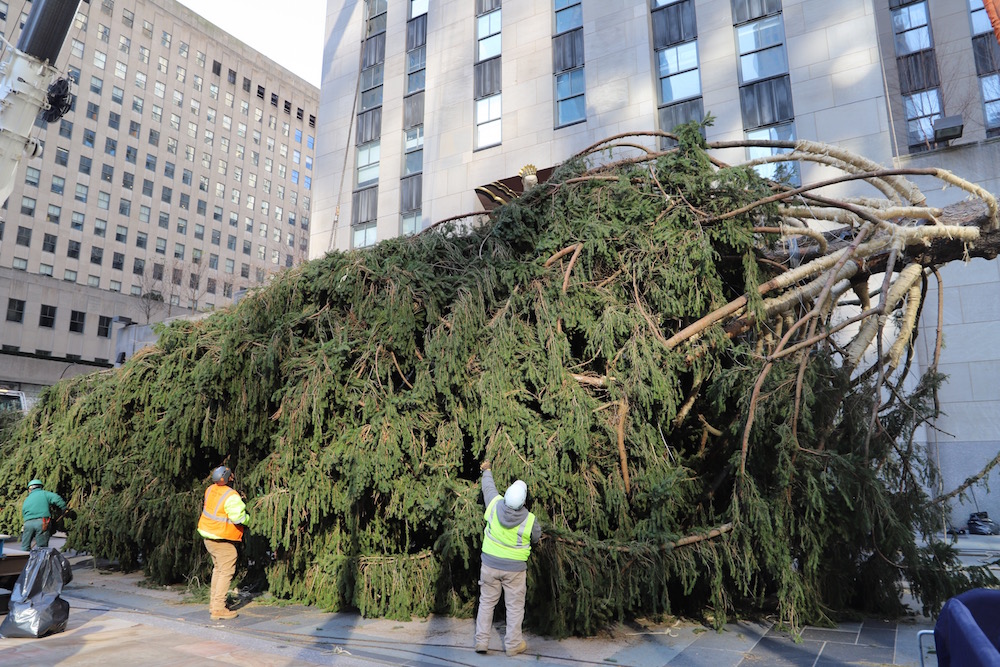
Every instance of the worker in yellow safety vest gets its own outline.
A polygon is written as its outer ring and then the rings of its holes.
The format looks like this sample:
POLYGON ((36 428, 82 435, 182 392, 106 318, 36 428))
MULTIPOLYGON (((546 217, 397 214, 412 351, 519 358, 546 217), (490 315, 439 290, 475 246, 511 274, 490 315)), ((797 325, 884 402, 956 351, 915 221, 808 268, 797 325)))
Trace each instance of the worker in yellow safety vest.
POLYGON ((493 478, 490 461, 484 461, 480 467, 483 471, 482 488, 486 508, 484 519, 486 523, 482 549, 480 581, 480 602, 476 622, 475 649, 477 653, 487 653, 492 627, 494 609, 503 591, 506 610, 506 631, 504 646, 507 656, 513 656, 524 652, 527 647, 521 632, 526 594, 526 565, 532 545, 537 543, 541 536, 541 530, 535 516, 524 507, 527 491, 525 481, 517 480, 509 486, 502 497, 498 494, 493 478))
POLYGON ((198 530, 213 561, 213 570, 210 597, 210 616, 213 621, 233 619, 239 615, 236 611, 230 611, 227 606, 227 594, 236 568, 237 554, 236 544, 242 541, 245 526, 249 519, 244 501, 237 492, 228 486, 233 477, 232 471, 227 466, 220 466, 212 471, 213 484, 206 489, 203 509, 198 524, 198 530))

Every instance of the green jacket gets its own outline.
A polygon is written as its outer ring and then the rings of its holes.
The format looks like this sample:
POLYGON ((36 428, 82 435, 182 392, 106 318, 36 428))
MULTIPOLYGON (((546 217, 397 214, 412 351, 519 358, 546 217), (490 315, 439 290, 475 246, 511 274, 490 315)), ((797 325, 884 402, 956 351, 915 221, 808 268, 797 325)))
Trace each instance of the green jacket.
POLYGON ((22 511, 24 521, 43 518, 51 517, 50 510, 50 505, 55 505, 61 509, 66 509, 66 502, 57 494, 40 488, 30 490, 28 495, 23 502, 22 511))

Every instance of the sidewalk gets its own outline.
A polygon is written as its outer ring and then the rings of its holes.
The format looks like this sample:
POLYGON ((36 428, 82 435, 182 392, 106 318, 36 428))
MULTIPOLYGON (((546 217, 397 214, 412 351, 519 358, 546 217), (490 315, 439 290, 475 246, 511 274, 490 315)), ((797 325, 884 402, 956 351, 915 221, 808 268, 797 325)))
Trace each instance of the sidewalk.
MULTIPOLYGON (((815 667, 841 665, 920 665, 916 631, 933 627, 928 618, 919 623, 900 623, 875 620, 840 625, 835 629, 805 628, 799 643, 765 623, 733 623, 720 632, 689 623, 666 626, 634 624, 598 638, 572 638, 559 641, 527 635, 528 652, 516 658, 506 658, 501 649, 501 627, 499 623, 486 656, 472 650, 472 621, 440 617, 404 622, 363 618, 351 613, 327 613, 303 605, 269 606, 254 602, 241 609, 237 620, 211 623, 205 606, 182 603, 179 591, 141 587, 142 575, 114 573, 95 569, 91 558, 75 557, 74 580, 63 593, 72 606, 67 631, 41 639, 0 639, 0 667, 135 664, 150 666, 240 665, 250 667, 305 665, 374 665, 469 666, 512 665, 529 661, 538 665, 656 665, 712 667, 767 665, 815 667)), ((937 664, 931 656, 927 667, 937 664)))

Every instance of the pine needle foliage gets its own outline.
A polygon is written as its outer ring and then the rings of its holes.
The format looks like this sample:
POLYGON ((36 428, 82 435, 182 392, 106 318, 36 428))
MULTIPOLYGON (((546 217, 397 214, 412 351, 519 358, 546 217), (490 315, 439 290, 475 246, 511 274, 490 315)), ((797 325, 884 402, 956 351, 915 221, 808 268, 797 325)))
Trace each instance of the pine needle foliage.
POLYGON ((2 445, 0 529, 18 531, 23 484, 35 475, 69 499, 79 515, 68 532, 71 546, 120 561, 162 583, 207 576, 209 561, 194 531, 210 469, 230 465, 253 516, 243 554, 244 582, 259 582, 278 597, 399 619, 436 612, 471 615, 475 602, 483 513, 478 462, 490 458, 501 487, 522 477, 546 535, 529 560, 528 624, 554 636, 595 633, 607 624, 643 615, 691 613, 721 623, 732 616, 774 610, 788 624, 819 623, 844 612, 900 613, 899 592, 905 579, 930 611, 955 591, 988 580, 986 572, 960 570, 948 546, 918 547, 917 536, 931 530, 933 514, 923 489, 931 470, 912 440, 913 431, 930 412, 930 379, 913 395, 880 412, 876 430, 866 433, 874 390, 852 383, 827 346, 814 345, 800 371, 801 354, 775 364, 756 404, 749 399, 764 362, 756 347, 769 328, 756 287, 770 276, 757 257, 763 238, 752 229, 777 214, 771 204, 708 225, 702 222, 768 196, 772 190, 751 168, 713 166, 696 126, 680 134, 680 148, 653 161, 616 163, 596 173, 584 157, 562 164, 550 181, 497 209, 480 225, 447 224, 415 237, 387 240, 365 251, 337 252, 282 273, 272 283, 208 318, 163 327, 157 346, 144 350, 118 369, 59 382, 2 445), (681 346, 664 345, 666 337, 745 293, 758 323, 735 337, 716 324, 681 346), (756 411, 745 472, 740 472, 742 430, 750 408, 756 411), (732 523, 733 530, 678 546, 678 539, 732 523), (793 388, 803 372, 801 397, 793 388))

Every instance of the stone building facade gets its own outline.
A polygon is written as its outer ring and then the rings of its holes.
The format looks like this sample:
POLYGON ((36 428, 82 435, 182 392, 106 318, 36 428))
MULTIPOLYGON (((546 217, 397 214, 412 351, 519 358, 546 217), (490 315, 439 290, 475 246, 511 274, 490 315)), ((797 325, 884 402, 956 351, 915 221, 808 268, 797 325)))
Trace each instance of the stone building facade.
MULTIPOLYGON (((839 145, 886 165, 943 165, 997 193, 1000 123, 1000 52, 980 0, 553 0, 545 3, 506 0, 329 0, 322 87, 312 257, 334 249, 361 248, 389 237, 417 232, 438 220, 483 209, 491 183, 515 184, 521 166, 552 167, 597 141, 624 131, 670 130, 676 123, 712 113, 716 122, 705 130, 709 141, 749 138, 808 139, 839 145), (935 142, 934 123, 943 119, 963 125, 961 138, 935 142)), ((978 261, 966 266, 950 266, 943 272, 948 293, 942 368, 952 378, 940 395, 945 415, 923 436, 944 474, 942 489, 951 489, 1000 451, 1000 353, 996 344, 1000 313, 1000 272, 997 262, 978 261)), ((937 321, 932 308, 924 310, 918 353, 920 367, 927 367, 937 321)), ((796 175, 805 183, 833 175, 822 167, 802 163, 796 175)), ((979 494, 978 505, 1000 515, 1000 502, 979 494)), ((949 203, 958 192, 929 192, 933 204, 949 203)), ((748 157, 741 148, 719 157, 733 162, 748 157)), ((967 518, 967 507, 954 510, 955 523, 967 518)))
MULTIPOLYGON (((308 258, 319 90, 173 0, 95 0, 82 3, 55 67, 77 83, 75 106, 60 122, 36 122, 35 134, 45 146, 42 157, 22 160, 15 186, 0 216, 0 383, 32 391, 61 377, 110 365, 114 360, 114 338, 121 323, 143 323, 228 305, 241 292, 266 282, 269 276, 308 258)), ((0 32, 14 44, 26 17, 12 3, 0 2, 0 32)))

